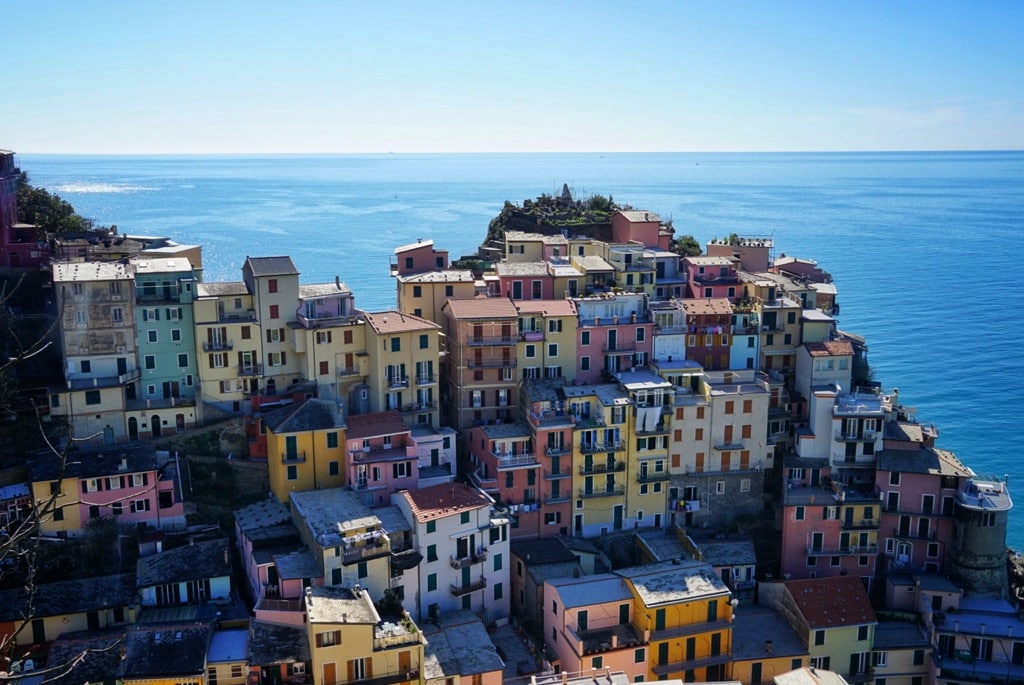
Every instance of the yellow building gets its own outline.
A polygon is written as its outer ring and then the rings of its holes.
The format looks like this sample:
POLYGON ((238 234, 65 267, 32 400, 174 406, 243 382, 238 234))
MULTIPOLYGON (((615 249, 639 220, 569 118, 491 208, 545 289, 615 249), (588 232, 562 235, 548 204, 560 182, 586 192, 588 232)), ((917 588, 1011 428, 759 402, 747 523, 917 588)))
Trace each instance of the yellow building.
POLYGON ((366 351, 369 358, 368 397, 352 408, 352 412, 361 414, 389 410, 398 412, 408 426, 421 424, 439 427, 439 402, 440 326, 424 318, 392 310, 365 314, 366 351))
POLYGON ((726 680, 727 667, 732 657, 732 631, 733 609, 730 591, 709 565, 699 562, 677 560, 616 571, 630 586, 634 594, 634 625, 648 637, 648 680, 681 679, 686 682, 726 680))
POLYGON ((297 303, 299 299, 299 274, 290 257, 284 256, 269 257, 247 257, 242 269, 243 280, 248 292, 252 294, 253 307, 263 348, 263 371, 260 387, 269 397, 281 392, 301 378, 299 360, 292 347, 292 341, 287 332, 297 319, 297 303))
POLYGON ((366 591, 358 587, 350 588, 308 588, 305 598, 305 609, 314 685, 336 685, 370 680, 381 685, 423 683, 423 634, 405 613, 381 617, 366 591))
POLYGON ((660 528, 667 523, 666 517, 670 468, 670 451, 671 424, 675 391, 672 384, 647 369, 618 374, 620 385, 627 395, 631 406, 627 412, 626 464, 627 514, 634 527, 651 527, 660 528))
POLYGON ((261 330, 257 324, 252 297, 243 282, 197 283, 197 297, 193 304, 197 349, 197 369, 200 380, 198 408, 202 417, 216 417, 225 413, 238 414, 243 412, 243 402, 259 390, 259 379, 263 372, 261 330))
POLYGON ((571 383, 576 378, 576 355, 577 323, 575 303, 569 299, 553 300, 517 300, 513 302, 518 315, 518 332, 517 359, 523 378, 564 378, 571 383))
POLYGON ((442 307, 450 299, 470 299, 476 295, 476 284, 471 270, 452 270, 432 271, 397 277, 397 302, 399 311, 416 316, 422 317, 440 324, 443 320, 442 307))
POLYGON ((271 491, 281 502, 288 503, 289 493, 344 486, 346 479, 344 467, 345 423, 337 404, 328 400, 310 398, 300 402, 266 410, 261 419, 261 424, 267 435, 268 472, 271 491))

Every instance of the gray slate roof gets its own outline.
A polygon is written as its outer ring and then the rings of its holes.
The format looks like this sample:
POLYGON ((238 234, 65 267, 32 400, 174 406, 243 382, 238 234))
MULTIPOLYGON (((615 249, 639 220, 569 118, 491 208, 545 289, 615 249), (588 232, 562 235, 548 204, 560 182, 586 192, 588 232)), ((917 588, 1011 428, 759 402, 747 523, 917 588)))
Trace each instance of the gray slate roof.
POLYGON ((250 619, 249 660, 251 666, 265 666, 286 663, 304 663, 310 661, 309 645, 306 630, 303 626, 277 625, 250 619))
POLYGON ((206 669, 206 656, 213 630, 209 624, 178 624, 135 628, 126 635, 126 657, 124 663, 124 679, 133 678, 179 677, 196 675, 204 677, 206 669))
POLYGON ((139 559, 136 568, 136 581, 139 588, 153 587, 161 584, 230 576, 231 568, 227 539, 221 539, 192 544, 139 559))
MULTIPOLYGON (((65 478, 90 478, 120 474, 138 473, 156 470, 161 465, 153 445, 143 445, 124 447, 111 445, 101 449, 72 450, 67 455, 63 474, 65 478), (127 468, 120 469, 123 459, 127 468)), ((36 453, 25 461, 31 481, 57 480, 61 473, 61 457, 48 450, 36 453)))
POLYGON ((264 417, 264 422, 269 429, 277 434, 292 433, 345 427, 345 421, 336 404, 330 401, 314 398, 310 398, 297 403, 284 406, 267 413, 264 417))
POLYGON ((294 264, 289 256, 276 256, 272 257, 247 257, 246 262, 254 276, 258 277, 278 275, 298 275, 299 273, 294 264))
MULTIPOLYGON (((47 617, 124 607, 134 604, 137 596, 135 578, 132 574, 120 574, 37 585, 32 607, 35 617, 47 617)), ((20 620, 26 610, 27 593, 24 587, 0 592, 0 622, 20 620)))
POLYGON ((427 643, 424 647, 424 680, 481 674, 503 670, 504 664, 482 621, 468 610, 461 610, 443 615, 435 625, 426 625, 422 627, 427 643))

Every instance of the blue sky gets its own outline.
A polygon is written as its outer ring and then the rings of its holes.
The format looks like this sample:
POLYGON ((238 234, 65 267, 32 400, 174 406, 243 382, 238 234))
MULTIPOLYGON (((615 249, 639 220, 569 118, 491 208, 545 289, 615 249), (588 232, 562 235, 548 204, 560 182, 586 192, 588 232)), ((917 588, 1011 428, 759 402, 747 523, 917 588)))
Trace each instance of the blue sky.
POLYGON ((6 61, 0 94, 0 147, 28 153, 482 152, 501 151, 731 151, 1024 149, 1024 1, 851 2, 625 1, 301 2, 148 2, 6 2, 1 9, 6 61))

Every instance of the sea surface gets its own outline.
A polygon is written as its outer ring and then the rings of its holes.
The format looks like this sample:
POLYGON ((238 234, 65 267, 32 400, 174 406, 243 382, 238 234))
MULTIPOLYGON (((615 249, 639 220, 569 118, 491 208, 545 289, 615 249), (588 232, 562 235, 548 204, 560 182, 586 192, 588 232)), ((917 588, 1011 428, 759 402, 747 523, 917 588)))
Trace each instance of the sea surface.
POLYGON ((600 194, 673 221, 677 235, 692 234, 701 243, 731 234, 773 236, 777 253, 814 259, 833 276, 839 291, 839 328, 866 336, 875 377, 887 391, 898 387, 902 403, 916 407, 919 420, 939 427, 939 446, 951 450, 979 474, 1006 475, 1021 504, 1011 517, 1008 544, 1024 550, 1024 397, 1024 313, 1018 323, 1019 266, 1024 252, 1024 152, 938 152, 934 153, 652 154, 455 154, 184 156, 100 156, 18 155, 19 164, 34 183, 60 195, 85 216, 129 234, 158 235, 204 246, 205 281, 239 280, 245 256, 291 255, 305 283, 329 282, 337 275, 353 289, 360 309, 375 310, 395 307, 395 287, 387 272, 394 247, 427 238, 456 256, 473 253, 503 203, 559 193, 566 182, 577 198, 600 194))

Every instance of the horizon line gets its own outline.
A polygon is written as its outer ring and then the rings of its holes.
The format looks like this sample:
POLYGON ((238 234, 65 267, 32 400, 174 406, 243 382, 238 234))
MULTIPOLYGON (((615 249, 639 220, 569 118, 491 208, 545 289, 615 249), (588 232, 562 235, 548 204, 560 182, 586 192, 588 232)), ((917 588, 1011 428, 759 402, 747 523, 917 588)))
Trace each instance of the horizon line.
POLYGON ((181 152, 154 151, 144 152, 114 152, 18 151, 7 148, 0 148, 0 152, 24 155, 101 156, 166 156, 170 157, 211 156, 401 156, 428 155, 627 155, 640 154, 649 155, 672 154, 852 154, 925 154, 948 153, 1024 153, 1024 148, 947 148, 925 149, 898 149, 772 150, 692 150, 572 151, 545 150, 523 151, 494 150, 468 151, 317 151, 259 151, 247 152, 203 151, 181 152))

